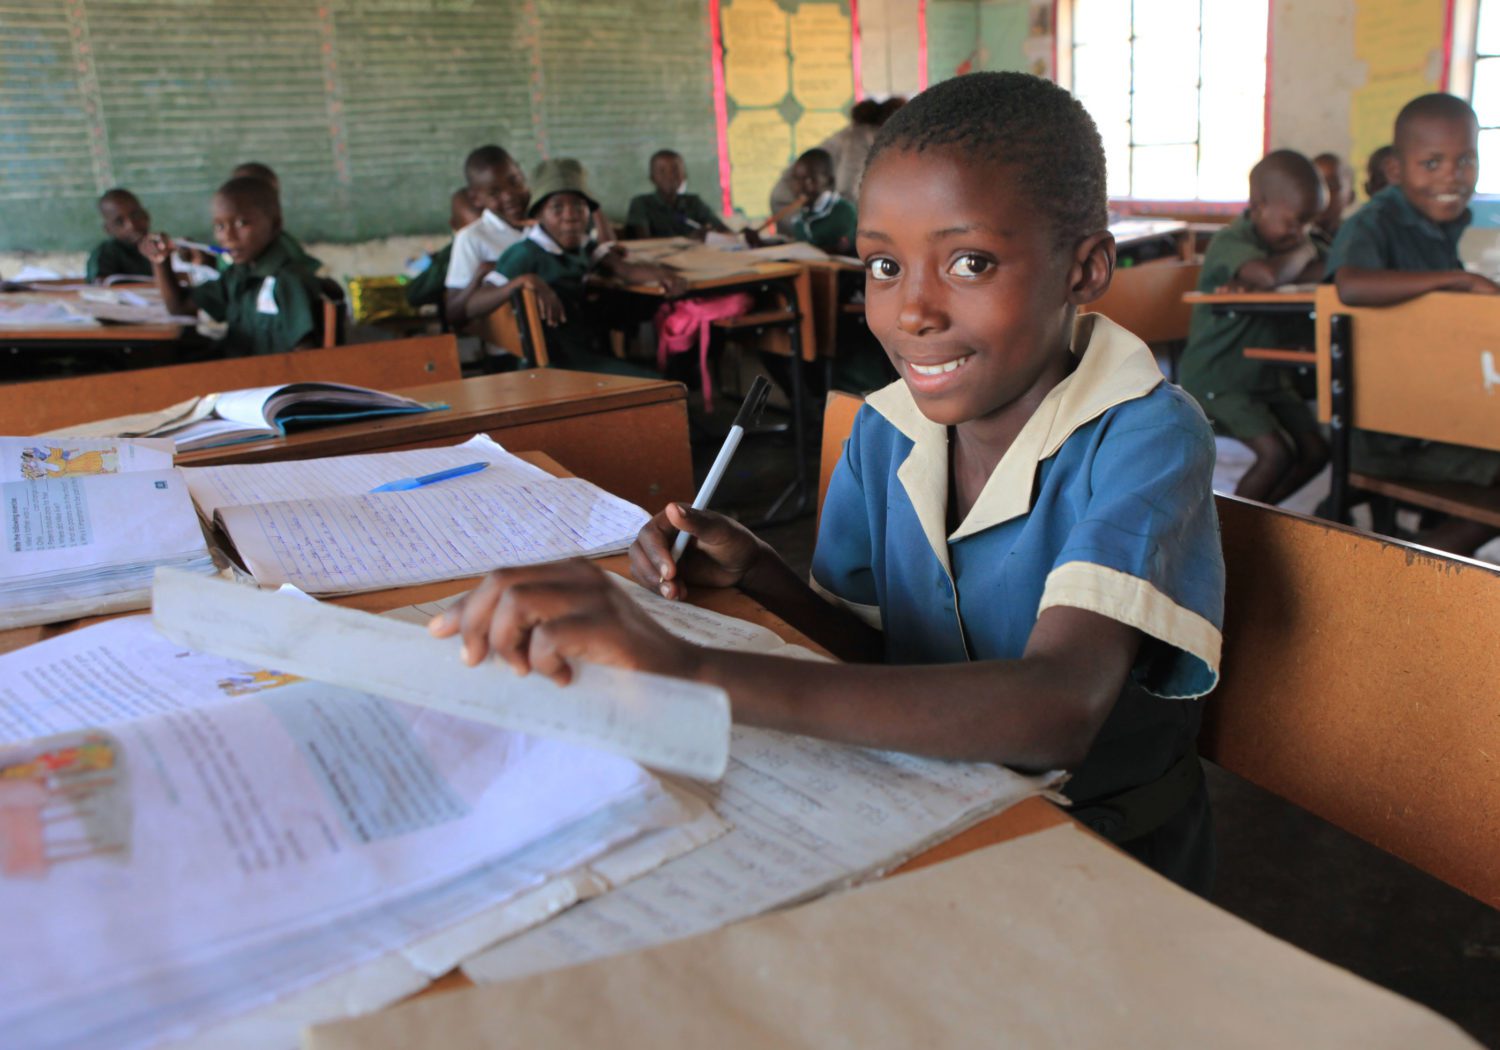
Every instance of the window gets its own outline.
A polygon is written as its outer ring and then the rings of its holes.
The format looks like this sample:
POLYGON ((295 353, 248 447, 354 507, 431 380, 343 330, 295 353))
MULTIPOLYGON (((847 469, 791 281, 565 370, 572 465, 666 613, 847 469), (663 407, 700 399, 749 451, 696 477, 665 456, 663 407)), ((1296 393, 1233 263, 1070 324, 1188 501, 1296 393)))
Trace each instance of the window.
POLYGON ((1110 196, 1168 200, 1244 200, 1249 170, 1263 155, 1268 0, 1074 0, 1071 6, 1071 88, 1097 122, 1106 147, 1110 196))
POLYGON ((1480 126, 1479 145, 1479 174, 1477 192, 1488 195, 1500 194, 1500 0, 1485 0, 1479 4, 1471 82, 1470 100, 1477 114, 1480 126))

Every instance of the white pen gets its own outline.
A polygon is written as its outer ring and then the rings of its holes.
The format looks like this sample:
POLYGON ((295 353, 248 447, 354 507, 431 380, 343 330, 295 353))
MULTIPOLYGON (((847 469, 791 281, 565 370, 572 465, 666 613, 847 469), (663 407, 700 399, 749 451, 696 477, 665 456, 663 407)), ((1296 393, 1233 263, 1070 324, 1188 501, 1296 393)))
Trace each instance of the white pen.
MULTIPOLYGON (((729 432, 691 506, 695 510, 705 509, 712 499, 747 428, 755 423, 770 393, 770 381, 764 376, 759 376, 755 380, 735 418, 729 432)), ((683 531, 677 537, 671 550, 674 562, 680 559, 691 537, 690 533, 683 531)))

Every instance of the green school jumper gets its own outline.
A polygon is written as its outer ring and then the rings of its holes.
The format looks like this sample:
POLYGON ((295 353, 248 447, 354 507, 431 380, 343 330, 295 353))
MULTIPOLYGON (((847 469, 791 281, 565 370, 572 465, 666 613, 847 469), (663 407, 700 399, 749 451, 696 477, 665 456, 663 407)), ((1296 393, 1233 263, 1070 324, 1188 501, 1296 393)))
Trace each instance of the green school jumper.
POLYGON ((828 191, 811 208, 805 208, 795 216, 792 223, 794 236, 832 254, 848 254, 852 252, 857 228, 857 213, 854 205, 834 192, 828 191))
POLYGON ((635 196, 630 202, 626 225, 632 234, 653 237, 693 236, 704 230, 716 229, 722 224, 717 216, 698 195, 687 193, 681 194, 669 205, 658 192, 635 196))
POLYGON ((86 267, 87 281, 94 282, 119 274, 126 274, 153 277, 153 266, 135 246, 110 238, 100 243, 89 256, 86 267))
POLYGON ((305 264, 292 258, 280 240, 272 242, 261 256, 247 264, 231 264, 218 279, 198 286, 191 291, 196 306, 217 321, 227 322, 228 330, 222 344, 226 356, 258 355, 291 351, 304 341, 321 336, 322 305, 318 284, 305 264))

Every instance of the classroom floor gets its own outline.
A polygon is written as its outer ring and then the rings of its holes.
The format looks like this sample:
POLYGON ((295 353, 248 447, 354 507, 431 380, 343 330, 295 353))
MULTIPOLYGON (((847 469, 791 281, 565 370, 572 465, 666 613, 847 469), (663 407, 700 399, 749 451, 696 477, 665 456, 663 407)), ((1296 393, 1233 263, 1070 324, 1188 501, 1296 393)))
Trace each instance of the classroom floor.
MULTIPOLYGON (((1205 762, 1216 819, 1220 863, 1213 900, 1226 910, 1313 954, 1431 1008, 1459 1024, 1486 1046, 1500 1046, 1500 913, 1212 764, 1205 762)), ((788 435, 749 438, 737 457, 714 505, 747 521, 758 517, 791 477, 793 459, 788 435)), ((801 574, 809 570, 815 537, 814 517, 756 530, 801 574)), ((735 409, 731 403, 705 425, 698 416, 694 439, 694 466, 701 480, 735 409)), ((818 469, 817 434, 808 439, 808 472, 815 485, 818 469)))

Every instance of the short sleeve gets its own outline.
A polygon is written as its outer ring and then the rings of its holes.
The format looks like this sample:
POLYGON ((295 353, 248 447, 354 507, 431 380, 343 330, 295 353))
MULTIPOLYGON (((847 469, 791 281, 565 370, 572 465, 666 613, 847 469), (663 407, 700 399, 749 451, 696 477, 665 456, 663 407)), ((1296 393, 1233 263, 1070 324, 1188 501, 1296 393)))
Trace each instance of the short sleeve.
MULTIPOLYGON (((1332 279, 1340 267, 1349 266, 1364 269, 1393 269, 1383 232, 1372 211, 1369 215, 1357 213, 1342 225, 1329 250, 1325 266, 1325 279, 1332 279)), ((1367 204, 1366 211, 1372 206, 1367 204)))
POLYGON ((1214 290, 1232 281, 1246 263, 1267 258, 1268 253, 1248 235, 1248 224, 1235 223, 1214 236, 1205 255, 1199 286, 1202 290, 1214 290))
POLYGON ((228 294, 222 274, 218 279, 210 280, 193 287, 190 293, 195 306, 215 321, 222 322, 227 321, 228 311, 228 294))
POLYGON ((1163 698, 1191 699, 1208 693, 1217 683, 1223 611, 1224 567, 1212 488, 1215 448, 1211 431, 1199 410, 1177 389, 1163 385, 1150 395, 1118 407, 1106 421, 1090 468, 1091 494, 1086 507, 1064 541, 1047 578, 1038 612, 1059 605, 1081 608, 1133 626, 1148 636, 1131 673, 1138 686, 1163 698))
POLYGON ((91 283, 101 279, 101 258, 106 244, 101 242, 89 255, 86 265, 86 279, 91 283))
POLYGON ((527 244, 523 242, 511 246, 502 254, 496 264, 496 272, 509 280, 535 271, 535 260, 527 244))
POLYGON ((703 199, 695 195, 688 198, 689 205, 687 211, 689 217, 703 225, 711 228, 715 228, 723 225, 721 219, 707 204, 703 199))
POLYGON ((317 336, 322 312, 322 297, 315 284, 308 278, 283 270, 277 277, 273 295, 277 308, 277 350, 292 351, 307 338, 317 336))
POLYGON ((843 607, 877 629, 883 627, 874 573, 874 549, 869 510, 861 474, 859 447, 862 420, 871 409, 861 408, 832 477, 822 507, 810 579, 811 587, 826 600, 843 607))
POLYGON ((646 196, 636 196, 631 199, 629 206, 625 225, 630 234, 634 235, 651 236, 653 232, 650 227, 650 220, 646 210, 646 196))
POLYGON ((477 239, 465 230, 460 230, 455 236, 444 283, 446 288, 461 290, 468 287, 477 271, 480 262, 477 239))

